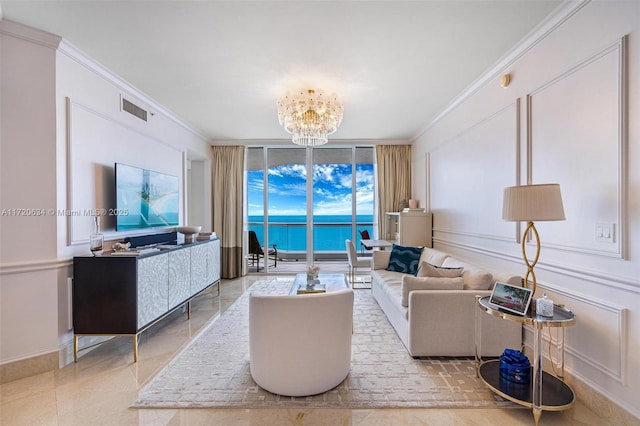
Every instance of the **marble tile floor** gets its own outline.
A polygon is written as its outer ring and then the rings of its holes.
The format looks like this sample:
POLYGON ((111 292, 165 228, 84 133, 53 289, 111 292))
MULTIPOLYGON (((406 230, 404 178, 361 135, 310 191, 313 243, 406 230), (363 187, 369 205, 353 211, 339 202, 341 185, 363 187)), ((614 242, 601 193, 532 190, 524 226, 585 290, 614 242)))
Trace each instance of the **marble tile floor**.
MULTIPOLYGON (((191 320, 179 311, 140 335, 139 361, 133 364, 130 338, 115 338, 81 354, 78 362, 57 370, 0 385, 0 424, 4 426, 27 425, 278 425, 534 425, 531 411, 524 409, 356 409, 129 409, 139 390, 207 323, 222 313, 254 282, 262 277, 253 275, 234 280, 223 280, 219 294, 215 286, 193 301, 191 320)), ((601 418, 579 401, 572 409, 562 412, 544 412, 539 425, 612 425, 616 423, 601 418)), ((290 279, 290 277, 270 277, 270 279, 290 279)))

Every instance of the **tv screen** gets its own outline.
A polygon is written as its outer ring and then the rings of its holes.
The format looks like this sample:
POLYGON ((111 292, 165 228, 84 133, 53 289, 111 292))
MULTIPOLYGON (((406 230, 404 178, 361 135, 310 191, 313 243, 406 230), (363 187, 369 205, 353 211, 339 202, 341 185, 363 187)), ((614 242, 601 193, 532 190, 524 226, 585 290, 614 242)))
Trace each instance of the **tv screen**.
POLYGON ((177 226, 179 222, 179 181, 178 177, 119 163, 115 163, 115 169, 116 207, 118 212, 116 223, 116 230, 120 231, 171 226, 177 226))

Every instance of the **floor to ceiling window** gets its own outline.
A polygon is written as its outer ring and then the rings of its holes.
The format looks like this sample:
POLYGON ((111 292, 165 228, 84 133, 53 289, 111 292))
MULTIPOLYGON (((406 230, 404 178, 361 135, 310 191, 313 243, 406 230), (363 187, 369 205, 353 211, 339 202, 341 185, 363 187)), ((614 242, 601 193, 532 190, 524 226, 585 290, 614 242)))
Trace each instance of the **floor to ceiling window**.
MULTIPOLYGON (((358 231, 366 229, 373 235, 374 225, 374 182, 373 171, 374 149, 369 147, 327 148, 271 148, 255 147, 247 150, 247 205, 248 229, 255 232, 264 247, 276 245, 280 262, 297 262, 300 271, 306 270, 306 265, 317 261, 341 259, 346 259, 344 239, 350 239, 359 244, 360 236, 358 231)), ((268 272, 270 268, 268 261, 264 271, 268 272)))

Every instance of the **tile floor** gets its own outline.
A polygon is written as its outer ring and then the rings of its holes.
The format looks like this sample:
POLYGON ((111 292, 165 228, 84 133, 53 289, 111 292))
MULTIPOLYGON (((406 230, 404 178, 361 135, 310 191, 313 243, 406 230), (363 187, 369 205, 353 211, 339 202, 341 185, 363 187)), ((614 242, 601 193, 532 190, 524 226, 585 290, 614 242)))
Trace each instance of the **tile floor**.
MULTIPOLYGON (((16 381, 0 386, 0 424, 4 426, 23 425, 308 425, 534 425, 533 418, 528 409, 385 409, 381 410, 359 409, 278 409, 272 410, 224 409, 133 409, 128 407, 136 398, 138 392, 206 323, 222 313, 260 276, 248 276, 240 279, 223 281, 219 296, 216 286, 193 301, 191 320, 181 313, 176 313, 141 335, 138 362, 132 363, 131 339, 127 338, 116 338, 81 354, 78 363, 69 365, 61 369, 16 381)), ((616 424, 600 417, 579 401, 573 408, 564 412, 543 412, 540 425, 601 425, 616 424)))

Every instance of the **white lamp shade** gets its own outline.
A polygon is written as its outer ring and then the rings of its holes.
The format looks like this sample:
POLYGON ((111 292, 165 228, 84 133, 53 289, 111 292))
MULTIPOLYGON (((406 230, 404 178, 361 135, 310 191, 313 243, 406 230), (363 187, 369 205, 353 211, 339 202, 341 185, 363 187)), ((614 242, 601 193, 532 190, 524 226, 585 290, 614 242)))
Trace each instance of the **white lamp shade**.
POLYGON ((539 185, 528 185, 508 187, 504 189, 503 206, 503 213, 502 218, 506 221, 552 221, 565 220, 565 217, 559 184, 543 184, 539 185))

